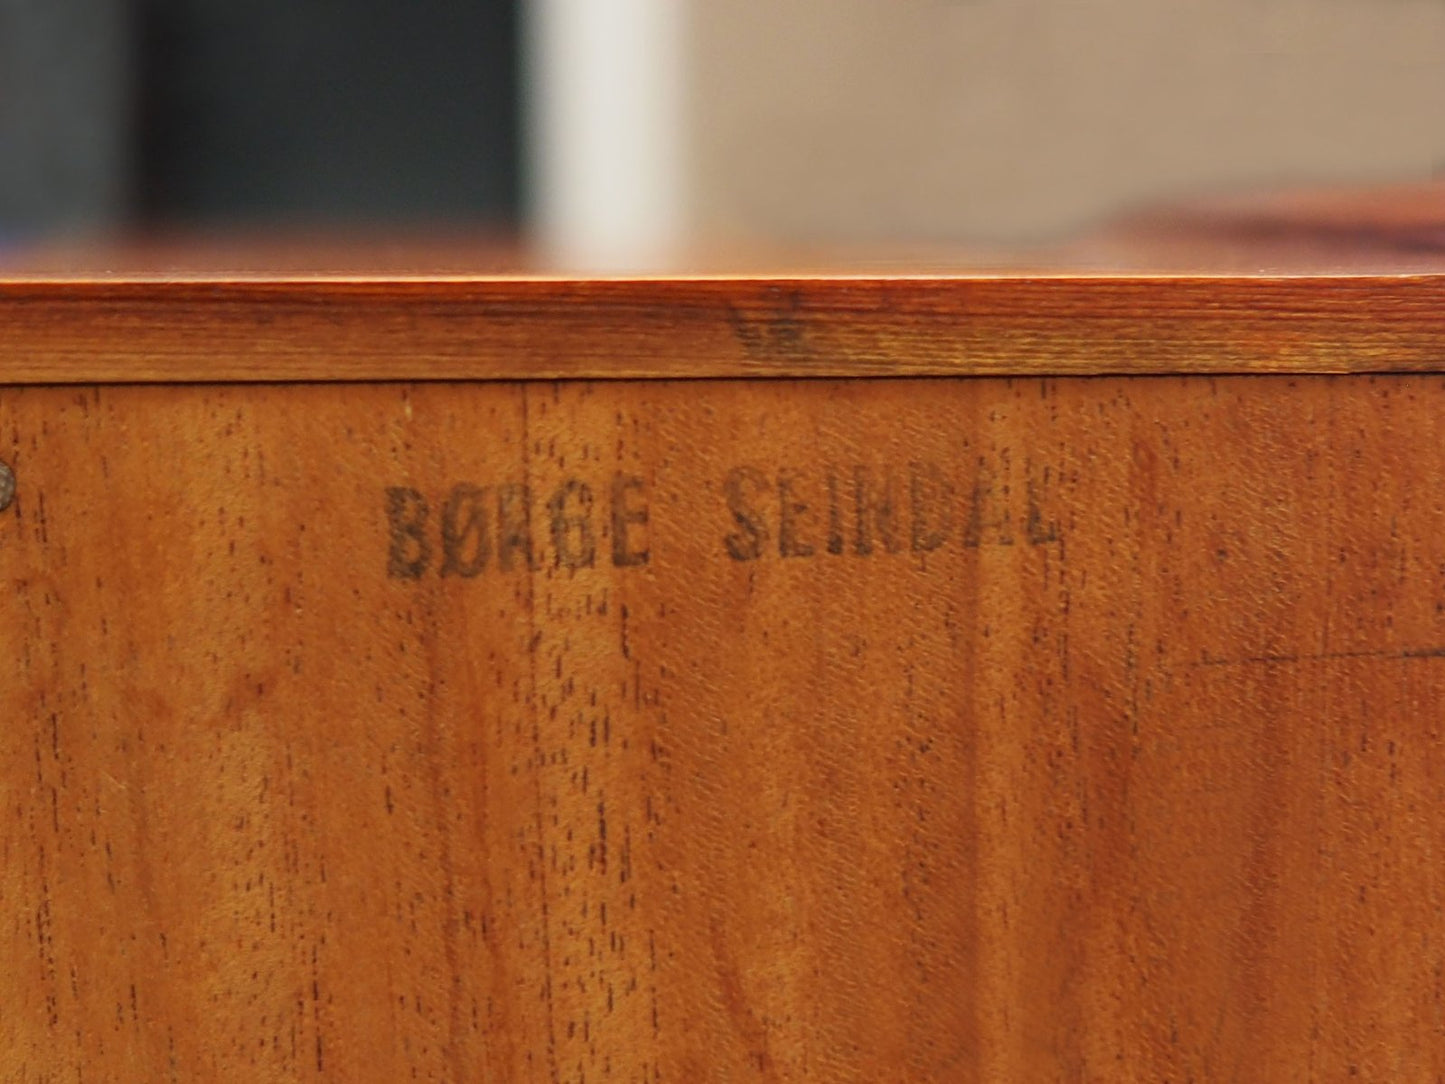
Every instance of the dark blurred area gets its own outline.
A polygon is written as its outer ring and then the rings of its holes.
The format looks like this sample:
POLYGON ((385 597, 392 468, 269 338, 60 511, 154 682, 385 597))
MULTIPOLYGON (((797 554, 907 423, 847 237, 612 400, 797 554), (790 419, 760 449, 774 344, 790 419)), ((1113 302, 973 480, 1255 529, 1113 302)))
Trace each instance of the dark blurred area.
POLYGON ((113 223, 127 214, 131 187, 130 96, 132 58, 129 40, 131 11, 121 0, 0 0, 0 239, 47 230, 93 228, 113 223))
POLYGON ((504 0, 252 0, 0 0, 0 236, 205 226, 410 225, 444 221, 510 228, 518 216, 517 4, 504 0))

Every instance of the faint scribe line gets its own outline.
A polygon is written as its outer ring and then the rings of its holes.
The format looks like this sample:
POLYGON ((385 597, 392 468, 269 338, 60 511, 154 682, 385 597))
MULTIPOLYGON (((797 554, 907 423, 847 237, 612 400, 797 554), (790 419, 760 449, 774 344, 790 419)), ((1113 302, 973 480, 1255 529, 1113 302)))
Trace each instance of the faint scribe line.
POLYGON ((1374 659, 1398 661, 1429 659, 1445 659, 1445 646, 1399 649, 1382 649, 1293 654, 1265 654, 1228 658, 1205 658, 1191 661, 1188 665, 1195 668, 1254 665, 1293 664, 1309 662, 1361 659, 1374 659))

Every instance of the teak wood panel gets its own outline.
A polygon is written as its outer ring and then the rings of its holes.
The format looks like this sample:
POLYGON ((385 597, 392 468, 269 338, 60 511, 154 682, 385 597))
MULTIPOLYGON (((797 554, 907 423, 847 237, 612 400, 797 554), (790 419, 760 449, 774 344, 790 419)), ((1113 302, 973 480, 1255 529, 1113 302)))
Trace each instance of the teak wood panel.
POLYGON ((1339 1080, 1423 1080, 1445 1071, 1445 716, 1445 380, 1435 377, 1285 377, 9 388, 0 393, 0 455, 16 469, 17 500, 0 518, 0 923, 0 1064, 4 1080, 1339 1080))

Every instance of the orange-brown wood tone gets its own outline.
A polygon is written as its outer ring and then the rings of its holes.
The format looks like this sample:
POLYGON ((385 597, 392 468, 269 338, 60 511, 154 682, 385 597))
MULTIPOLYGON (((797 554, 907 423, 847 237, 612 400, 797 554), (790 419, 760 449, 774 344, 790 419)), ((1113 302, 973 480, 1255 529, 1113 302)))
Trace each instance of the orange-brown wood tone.
POLYGON ((559 355, 555 310, 528 310, 539 284, 367 286, 391 298, 364 366, 365 306, 336 315, 309 285, 250 287, 244 315, 310 359, 299 370, 260 340, 253 373, 235 367, 235 295, 198 285, 118 290, 13 282, 0 300, 0 458, 14 470, 15 496, 0 518, 0 1080, 668 1081, 1435 1080, 1445 1066, 1445 378, 1432 373, 1327 375, 1309 369, 1434 368, 1445 355, 1444 283, 1429 276, 1394 280, 995 280, 805 286, 751 322, 768 283, 545 285, 579 299, 567 333, 593 353, 559 355), (320 382, 328 350, 342 376, 419 375, 402 345, 478 330, 485 351, 519 350, 500 375, 579 373, 579 379, 320 382), (928 339, 990 341, 1000 375, 862 379, 864 373, 938 370, 928 339), (679 379, 693 333, 705 355, 775 366, 776 379, 679 379), (115 383, 149 335, 173 337, 138 383, 115 383), (459 289, 508 294, 511 307, 446 309, 459 289), (1079 342, 1088 368, 1115 375, 1043 376, 1079 342), (183 297, 169 330, 135 314, 183 297), (222 328, 219 373, 202 359, 210 327, 222 328), (846 377, 849 342, 867 342, 857 379, 846 377), (1169 367, 1296 372, 1167 375, 1169 367), (1111 288, 1130 306, 1090 309, 1111 288))

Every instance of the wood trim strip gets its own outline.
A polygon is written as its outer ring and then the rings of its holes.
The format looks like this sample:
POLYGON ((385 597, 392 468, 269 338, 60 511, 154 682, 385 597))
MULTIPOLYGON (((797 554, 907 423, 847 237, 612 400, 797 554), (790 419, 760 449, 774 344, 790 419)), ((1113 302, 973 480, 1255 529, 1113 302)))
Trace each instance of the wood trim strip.
POLYGON ((1445 370, 1445 275, 1268 277, 753 278, 594 280, 519 279, 194 281, 0 281, 0 383, 221 382, 592 379, 1372 372, 1445 370))

